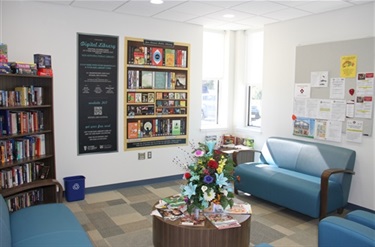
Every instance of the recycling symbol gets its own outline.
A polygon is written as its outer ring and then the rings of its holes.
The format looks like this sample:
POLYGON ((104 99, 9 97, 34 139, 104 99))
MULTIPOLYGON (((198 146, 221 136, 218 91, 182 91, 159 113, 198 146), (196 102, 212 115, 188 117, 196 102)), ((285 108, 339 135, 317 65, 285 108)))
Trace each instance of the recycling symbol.
POLYGON ((75 183, 72 187, 73 190, 79 190, 80 186, 78 183, 75 183))

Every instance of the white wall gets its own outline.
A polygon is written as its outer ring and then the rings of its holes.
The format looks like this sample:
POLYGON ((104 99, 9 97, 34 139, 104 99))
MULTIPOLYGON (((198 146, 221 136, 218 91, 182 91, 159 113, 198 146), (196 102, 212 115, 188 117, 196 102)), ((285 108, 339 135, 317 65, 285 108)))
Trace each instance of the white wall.
MULTIPOLYGON (((262 116, 262 133, 253 133, 257 144, 263 143, 266 138, 270 136, 280 136, 298 138, 292 135, 292 123, 294 86, 295 64, 295 56, 296 46, 301 45, 360 38, 374 36, 374 4, 372 3, 351 8, 285 22, 276 24, 269 25, 265 28, 264 37, 265 42, 264 49, 264 74, 262 116)), ((374 210, 375 206, 374 179, 375 175, 374 154, 374 135, 371 137, 363 137, 363 143, 359 144, 351 143, 344 140, 340 143, 332 143, 330 144, 346 147, 357 151, 357 155, 355 170, 356 173, 353 178, 349 201, 351 203, 374 210)))
MULTIPOLYGON (((152 160, 137 161, 137 151, 123 151, 123 106, 124 40, 125 36, 183 42, 190 43, 192 50, 190 76, 192 100, 190 100, 190 140, 197 142, 205 134, 217 134, 217 131, 200 131, 200 111, 195 109, 200 109, 200 97, 195 97, 201 91, 201 81, 202 27, 159 21, 50 4, 6 1, 2 3, 2 29, 0 42, 8 43, 9 60, 24 61, 31 61, 34 53, 51 54, 54 71, 56 150, 57 178, 62 182, 63 177, 81 174, 86 176, 86 187, 92 187, 173 175, 181 173, 178 165, 172 163, 172 159, 182 152, 177 148, 168 148, 152 149, 153 155, 152 160), (119 36, 118 141, 119 152, 113 153, 77 156, 77 57, 76 46, 77 32, 82 33, 104 34, 119 36)), ((265 29, 264 78, 262 116, 262 132, 243 132, 244 136, 255 137, 257 147, 261 147, 267 137, 274 136, 296 137, 292 135, 292 120, 291 122, 295 60, 295 47, 299 45, 374 36, 375 29, 373 16, 375 11, 374 3, 352 8, 267 26, 265 29)), ((344 142, 334 144, 357 150, 357 159, 349 202, 375 210, 374 181, 375 174, 374 165, 374 137, 364 137, 362 145, 344 142)))
MULTIPOLYGON (((123 99, 124 91, 124 36, 187 43, 191 44, 190 76, 191 80, 190 92, 201 92, 202 28, 198 26, 181 24, 170 22, 160 21, 82 9, 61 5, 25 2, 16 2, 4 1, 2 5, 2 36, 0 40, 8 45, 9 60, 17 61, 32 62, 34 53, 51 54, 54 72, 55 138, 57 177, 59 181, 63 183, 63 177, 75 175, 86 175, 86 187, 91 187, 174 175, 183 173, 178 165, 171 163, 174 157, 182 153, 176 148, 165 148, 153 149, 153 159, 137 161, 137 151, 123 151, 124 143, 123 119, 124 103, 123 99), (77 44, 77 33, 114 35, 119 37, 118 118, 118 152, 111 153, 84 155, 77 156, 77 44)), ((190 100, 190 140, 200 140, 200 112, 192 109, 200 109, 200 100, 190 100)))

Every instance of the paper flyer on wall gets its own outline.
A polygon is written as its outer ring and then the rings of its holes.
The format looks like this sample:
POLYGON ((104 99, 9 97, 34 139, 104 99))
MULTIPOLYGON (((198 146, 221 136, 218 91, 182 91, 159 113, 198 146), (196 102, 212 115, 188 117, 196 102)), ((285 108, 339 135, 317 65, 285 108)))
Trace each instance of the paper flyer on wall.
POLYGON ((314 138, 317 139, 324 140, 328 141, 341 142, 342 136, 342 122, 338 121, 317 120, 315 122, 315 134, 314 138))
POLYGON ((327 87, 328 85, 328 71, 313 71, 315 72, 311 72, 311 77, 310 84, 311 82, 311 87, 327 87))
POLYGON ((310 84, 295 84, 295 93, 294 97, 297 98, 301 99, 302 98, 310 98, 311 86, 310 84))
POLYGON ((314 138, 315 124, 315 119, 309 118, 299 117, 298 116, 296 120, 294 120, 293 133, 293 135, 295 135, 307 137, 314 138))
POLYGON ((363 130, 363 121, 359 120, 351 119, 346 121, 346 140, 352 142, 360 143, 362 142, 363 130))
POLYGON ((356 98, 355 107, 355 117, 358 118, 364 118, 371 119, 372 117, 373 105, 374 83, 374 73, 358 73, 357 78, 356 98))
POLYGON ((330 98, 333 99, 344 99, 345 95, 345 79, 343 78, 331 78, 330 81, 330 98))
POLYGON ((340 66, 340 77, 345 78, 353 78, 356 76, 357 64, 357 56, 355 55, 350 55, 348 56, 343 56, 341 57, 340 66))

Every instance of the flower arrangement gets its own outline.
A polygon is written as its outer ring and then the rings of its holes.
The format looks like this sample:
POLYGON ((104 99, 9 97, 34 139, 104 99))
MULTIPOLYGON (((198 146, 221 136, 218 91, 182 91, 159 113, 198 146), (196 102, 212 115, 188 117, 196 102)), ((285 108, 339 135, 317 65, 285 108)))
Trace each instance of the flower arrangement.
POLYGON ((234 193, 232 183, 233 180, 234 164, 233 160, 219 151, 213 149, 215 142, 211 141, 204 144, 200 142, 198 147, 193 149, 193 156, 196 160, 192 164, 186 165, 187 172, 183 175, 183 179, 187 180, 187 184, 182 187, 182 194, 184 197, 187 204, 187 209, 190 214, 196 208, 203 209, 210 207, 212 203, 216 204, 220 204, 223 208, 232 207, 233 203, 234 193))

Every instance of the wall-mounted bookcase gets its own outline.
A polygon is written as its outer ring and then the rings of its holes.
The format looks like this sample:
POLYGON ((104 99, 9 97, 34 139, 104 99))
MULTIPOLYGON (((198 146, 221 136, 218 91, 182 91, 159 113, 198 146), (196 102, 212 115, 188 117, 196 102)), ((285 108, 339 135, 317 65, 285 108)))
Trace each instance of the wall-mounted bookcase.
POLYGON ((188 137, 188 109, 189 87, 189 59, 190 45, 188 44, 131 38, 125 38, 125 56, 126 60, 125 73, 125 95, 124 120, 125 150, 142 149, 153 147, 161 147, 186 144, 188 137))
POLYGON ((56 178, 55 161, 53 111, 53 78, 48 76, 41 76, 14 74, 0 74, 0 164, 0 192, 8 201, 9 209, 12 211, 35 204, 52 202, 56 201, 56 189, 48 184, 56 178))

